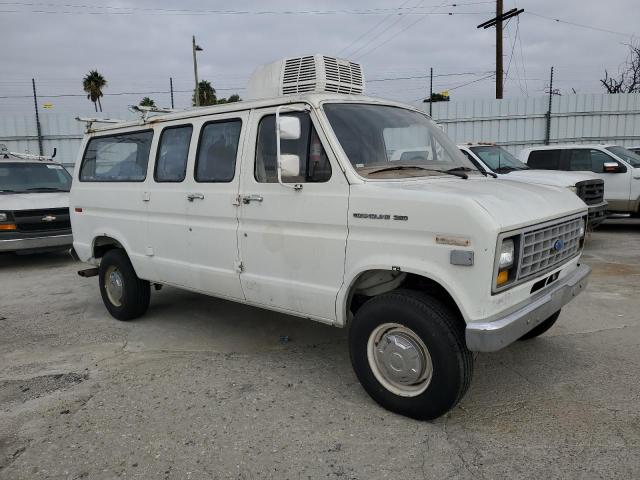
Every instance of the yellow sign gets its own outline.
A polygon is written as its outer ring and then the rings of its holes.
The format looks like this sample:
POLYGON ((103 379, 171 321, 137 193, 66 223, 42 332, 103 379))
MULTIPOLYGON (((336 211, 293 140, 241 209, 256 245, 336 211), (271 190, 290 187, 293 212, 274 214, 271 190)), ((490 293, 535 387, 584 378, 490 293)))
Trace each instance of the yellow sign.
POLYGON ((44 109, 51 109, 53 108, 53 104, 51 103, 44 103, 43 106, 44 109))
POLYGON ((444 91, 440 94, 445 97, 449 97, 449 91, 447 90, 444 91))

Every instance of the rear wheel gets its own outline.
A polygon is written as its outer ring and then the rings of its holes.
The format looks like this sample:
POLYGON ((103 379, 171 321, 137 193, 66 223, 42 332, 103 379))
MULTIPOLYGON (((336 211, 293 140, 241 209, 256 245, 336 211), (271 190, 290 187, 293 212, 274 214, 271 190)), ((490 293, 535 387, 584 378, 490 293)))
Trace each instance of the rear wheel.
POLYGON ((109 313, 118 320, 130 320, 138 317, 145 313, 149 305, 150 299, 150 286, 149 282, 138 278, 128 257, 122 249, 114 249, 108 251, 101 260, 99 271, 99 282, 102 299, 109 313))
POLYGON ((562 310, 559 310, 552 315, 520 338, 519 340, 522 341, 531 339, 541 335, 550 329, 556 322, 562 310))
POLYGON ((349 342, 352 365, 358 378, 365 389, 374 400, 388 410, 421 420, 433 419, 444 414, 458 403, 469 387, 473 371, 473 358, 465 343, 464 328, 450 309, 438 300, 428 295, 408 290, 399 290, 371 298, 358 310, 349 330, 349 342))

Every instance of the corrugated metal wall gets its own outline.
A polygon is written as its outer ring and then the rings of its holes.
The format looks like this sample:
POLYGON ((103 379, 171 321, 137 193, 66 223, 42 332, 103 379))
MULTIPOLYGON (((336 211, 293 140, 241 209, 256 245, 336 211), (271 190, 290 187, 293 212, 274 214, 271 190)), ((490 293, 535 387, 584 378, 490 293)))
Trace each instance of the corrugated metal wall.
MULTIPOLYGON (((498 143, 517 154, 522 147, 544 144, 546 133, 548 97, 542 96, 533 98, 516 98, 501 100, 488 99, 451 102, 441 102, 433 104, 433 117, 458 144, 473 141, 489 141, 498 143)), ((578 95, 554 96, 550 132, 550 143, 589 142, 609 142, 627 146, 640 144, 640 94, 580 94, 578 95)), ((40 114, 44 153, 49 154, 57 147, 57 159, 65 164, 74 164, 83 133, 84 124, 74 120, 74 115, 45 112, 40 114)), ((5 143, 11 151, 38 153, 37 131, 34 114, 30 112, 23 115, 0 115, 0 143, 5 143)), ((130 111, 114 113, 102 113, 95 116, 128 119, 134 117, 130 111)), ((428 104, 423 104, 423 109, 428 112, 428 104)))
MULTIPOLYGON (((55 147, 57 151, 56 160, 66 165, 74 165, 86 124, 75 120, 75 115, 47 112, 40 112, 40 121, 43 140, 43 154, 51 155, 55 147)), ((0 143, 6 144, 11 152, 38 154, 39 150, 35 114, 31 113, 20 115, 5 115, 0 113, 0 143)), ((101 118, 107 118, 130 119, 134 115, 130 112, 122 112, 114 114, 104 112, 95 115, 101 118)))
MULTIPOLYGON (((534 98, 516 98, 500 100, 492 99, 433 103, 433 118, 444 127, 449 136, 457 143, 484 141, 500 143, 513 153, 517 153, 524 147, 544 144, 546 135, 548 101, 548 95, 534 98)), ((606 142, 619 144, 625 146, 640 145, 640 94, 578 94, 578 95, 553 96, 553 102, 550 129, 550 143, 593 143, 606 142)), ((422 109, 428 112, 428 104, 423 104, 422 109)))

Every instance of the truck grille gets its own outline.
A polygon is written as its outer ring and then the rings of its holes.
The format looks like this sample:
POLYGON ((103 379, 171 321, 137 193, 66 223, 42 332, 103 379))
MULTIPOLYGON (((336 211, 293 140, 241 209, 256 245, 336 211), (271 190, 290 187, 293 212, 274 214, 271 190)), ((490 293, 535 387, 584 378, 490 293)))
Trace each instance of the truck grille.
POLYGON ((71 228, 68 208, 55 208, 53 209, 25 210, 12 212, 16 226, 18 231, 29 232, 63 230, 71 228))
POLYGON ((588 205, 595 205, 603 202, 604 194, 604 181, 600 179, 593 180, 589 180, 578 182, 576 185, 577 189, 576 194, 588 205))
POLYGON ((580 249, 581 229, 584 225, 584 221, 581 217, 563 221, 524 233, 522 237, 521 256, 518 280, 522 280, 549 270, 567 261, 579 253, 580 249))

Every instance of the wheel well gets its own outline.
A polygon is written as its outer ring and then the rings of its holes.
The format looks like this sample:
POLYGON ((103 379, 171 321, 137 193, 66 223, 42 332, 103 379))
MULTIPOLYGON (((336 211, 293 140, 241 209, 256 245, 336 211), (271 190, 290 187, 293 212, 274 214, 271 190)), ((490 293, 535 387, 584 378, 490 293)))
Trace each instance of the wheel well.
POLYGON ((123 248, 121 244, 116 240, 110 237, 106 236, 99 236, 94 239, 93 246, 93 258, 100 258, 104 256, 106 252, 112 249, 119 248, 123 248))
POLYGON ((411 273, 388 270, 373 270, 361 273, 352 285, 347 298, 347 317, 349 321, 364 303, 372 297, 398 289, 406 289, 426 293, 438 299, 453 311, 462 322, 462 314, 455 301, 446 289, 437 282, 427 277, 411 273))

